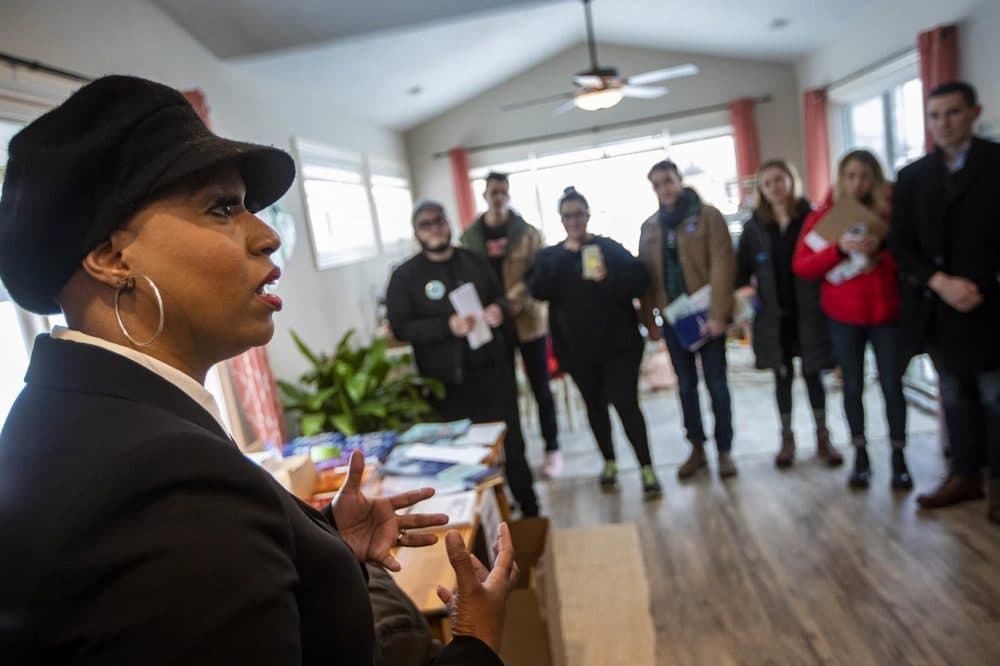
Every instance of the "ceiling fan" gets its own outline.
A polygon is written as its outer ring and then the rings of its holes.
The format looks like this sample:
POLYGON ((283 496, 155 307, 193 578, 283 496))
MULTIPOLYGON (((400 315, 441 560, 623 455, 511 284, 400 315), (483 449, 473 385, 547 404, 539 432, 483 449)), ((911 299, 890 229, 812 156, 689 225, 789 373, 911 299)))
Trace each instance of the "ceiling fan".
POLYGON ((590 0, 582 0, 585 11, 590 68, 573 76, 574 91, 512 104, 501 107, 505 111, 518 109, 560 100, 567 100, 552 111, 556 114, 562 114, 576 107, 589 112, 614 107, 626 97, 641 99, 652 99, 660 97, 668 92, 667 87, 648 85, 672 79, 699 74, 698 66, 687 64, 651 71, 627 77, 620 76, 615 68, 598 66, 590 0))

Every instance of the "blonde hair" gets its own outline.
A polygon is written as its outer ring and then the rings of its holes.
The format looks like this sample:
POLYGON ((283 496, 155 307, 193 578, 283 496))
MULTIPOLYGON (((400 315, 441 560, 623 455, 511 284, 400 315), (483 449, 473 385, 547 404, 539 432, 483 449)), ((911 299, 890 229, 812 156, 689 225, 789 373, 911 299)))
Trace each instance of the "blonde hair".
POLYGON ((792 182, 791 192, 785 204, 786 213, 793 219, 798 211, 799 202, 802 197, 802 184, 796 169, 784 159, 771 159, 766 161, 758 168, 755 178, 755 188, 753 206, 754 212, 759 219, 765 222, 776 222, 776 216, 772 203, 767 199, 762 190, 761 178, 763 173, 769 169, 777 169, 785 173, 792 182))
POLYGON ((871 193, 859 201, 880 215, 887 215, 889 210, 889 184, 885 177, 883 169, 878 159, 872 152, 862 149, 850 151, 842 157, 838 165, 837 180, 834 190, 834 199, 839 200, 846 195, 843 184, 843 176, 848 164, 853 161, 859 162, 871 170, 873 177, 873 185, 871 193))

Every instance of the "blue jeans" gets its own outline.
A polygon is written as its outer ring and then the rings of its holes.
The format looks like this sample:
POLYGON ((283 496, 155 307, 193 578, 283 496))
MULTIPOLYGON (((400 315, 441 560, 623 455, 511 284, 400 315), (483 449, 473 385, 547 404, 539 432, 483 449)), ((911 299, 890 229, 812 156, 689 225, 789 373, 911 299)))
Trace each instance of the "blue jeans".
POLYGON ((703 425, 698 388, 699 381, 696 358, 700 357, 704 379, 710 395, 715 422, 715 441, 719 453, 728 452, 732 449, 733 432, 732 427, 731 399, 727 378, 725 338, 713 339, 695 352, 688 351, 680 342, 670 325, 663 327, 663 335, 678 380, 679 394, 687 439, 693 444, 700 445, 707 440, 703 425))
POLYGON ((863 402, 864 382, 864 363, 866 346, 869 341, 874 349, 880 385, 883 394, 891 441, 897 446, 905 445, 906 438, 906 404, 904 396, 902 379, 904 370, 902 330, 897 323, 869 326, 849 324, 831 320, 829 324, 834 355, 842 373, 843 383, 843 403, 852 439, 858 441, 865 439, 865 418, 863 402))
POLYGON ((958 374, 939 371, 942 403, 951 451, 952 475, 978 478, 983 452, 978 450, 984 434, 990 466, 991 479, 1000 479, 1000 369, 973 374, 958 374))

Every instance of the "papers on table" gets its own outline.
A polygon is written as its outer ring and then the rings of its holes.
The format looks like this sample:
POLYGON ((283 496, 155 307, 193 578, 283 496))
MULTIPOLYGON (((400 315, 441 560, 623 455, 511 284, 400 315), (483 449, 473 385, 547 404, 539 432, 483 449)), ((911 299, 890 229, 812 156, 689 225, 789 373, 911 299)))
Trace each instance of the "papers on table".
MULTIPOLYGON (((407 510, 407 514, 444 514, 449 517, 448 528, 453 528, 469 526, 473 524, 478 508, 478 493, 474 490, 454 494, 442 495, 438 494, 414 505, 407 510)), ((407 530, 410 531, 435 531, 443 528, 439 526, 422 530, 407 530)))
POLYGON ((475 424, 469 427, 467 431, 452 441, 452 444, 459 446, 488 446, 492 447, 506 431, 506 424, 500 422, 498 423, 475 424))
POLYGON ((467 339, 472 350, 476 350, 493 340, 492 331, 485 321, 483 305, 473 283, 466 283, 449 293, 449 298, 458 316, 475 316, 475 325, 468 335, 467 339))
POLYGON ((488 457, 492 451, 491 447, 479 446, 438 446, 422 444, 416 444, 405 450, 405 455, 408 459, 455 464, 478 464, 488 457))
POLYGON ((471 426, 471 420, 463 419, 444 423, 425 423, 415 424, 399 437, 397 441, 401 443, 414 443, 418 442, 433 443, 442 440, 449 440, 467 433, 471 426))

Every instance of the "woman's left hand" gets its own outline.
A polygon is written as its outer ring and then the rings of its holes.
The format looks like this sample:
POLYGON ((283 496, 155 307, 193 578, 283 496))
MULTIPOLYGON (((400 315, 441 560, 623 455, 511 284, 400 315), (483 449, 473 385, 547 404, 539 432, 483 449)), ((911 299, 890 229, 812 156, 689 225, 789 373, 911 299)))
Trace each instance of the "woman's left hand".
POLYGON ((361 492, 361 484, 364 471, 364 455, 356 449, 351 455, 347 479, 331 505, 338 532, 354 552, 359 561, 378 564, 393 572, 401 571, 401 566, 391 553, 391 549, 396 546, 415 547, 431 546, 437 542, 438 536, 431 534, 408 534, 405 530, 447 525, 449 516, 442 514, 410 514, 397 516, 395 511, 409 507, 434 495, 433 488, 425 488, 390 497, 368 497, 361 492))

